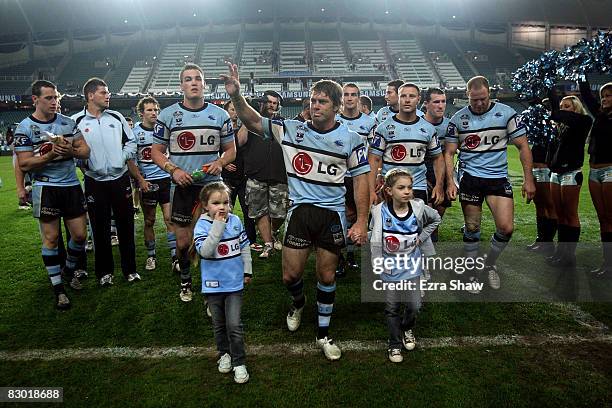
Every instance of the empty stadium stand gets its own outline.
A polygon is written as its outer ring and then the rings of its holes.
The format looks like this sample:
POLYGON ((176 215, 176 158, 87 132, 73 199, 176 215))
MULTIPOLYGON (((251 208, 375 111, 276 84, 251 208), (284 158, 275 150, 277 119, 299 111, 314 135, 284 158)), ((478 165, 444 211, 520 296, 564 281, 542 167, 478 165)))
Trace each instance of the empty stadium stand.
POLYGON ((73 54, 57 80, 58 86, 62 92, 73 93, 80 93, 84 84, 89 78, 94 77, 104 78, 109 71, 114 65, 123 47, 110 47, 103 49, 73 54))
POLYGON ((436 80, 435 75, 427 60, 426 56, 421 49, 416 39, 412 38, 410 39, 393 39, 387 40, 387 44, 390 54, 393 59, 393 63, 400 78, 408 82, 415 82, 419 87, 439 86, 439 82, 436 80))
POLYGON ((195 56, 197 45, 196 43, 167 43, 158 60, 158 64, 153 74, 153 78, 148 92, 176 92, 180 91, 180 84, 179 73, 186 62, 195 62, 195 56))

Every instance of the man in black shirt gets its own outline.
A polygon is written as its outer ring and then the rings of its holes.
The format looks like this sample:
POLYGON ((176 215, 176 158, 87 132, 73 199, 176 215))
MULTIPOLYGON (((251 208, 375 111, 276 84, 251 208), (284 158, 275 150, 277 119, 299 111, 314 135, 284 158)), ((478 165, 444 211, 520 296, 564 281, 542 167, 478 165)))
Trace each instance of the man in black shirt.
MULTIPOLYGON (((282 244, 276 236, 286 217, 288 202, 288 194, 287 179, 283 155, 280 145, 272 139, 266 139, 248 132, 244 126, 237 134, 238 145, 242 147, 244 154, 244 171, 247 177, 246 192, 248 207, 248 216, 254 219, 264 242, 264 248, 259 258, 267 258, 276 250, 282 249, 282 244)), ((277 117, 281 108, 282 98, 276 91, 266 91, 260 103, 259 113, 265 117, 277 117)))

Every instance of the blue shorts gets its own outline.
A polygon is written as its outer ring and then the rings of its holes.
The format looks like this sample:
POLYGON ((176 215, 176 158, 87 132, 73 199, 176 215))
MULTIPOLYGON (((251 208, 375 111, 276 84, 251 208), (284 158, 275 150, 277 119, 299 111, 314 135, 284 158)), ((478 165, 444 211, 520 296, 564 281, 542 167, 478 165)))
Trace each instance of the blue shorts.
POLYGON ((608 183, 612 182, 612 166, 609 166, 601 168, 590 168, 589 180, 594 182, 601 183, 608 183))
POLYGON ((581 170, 576 170, 563 173, 551 173, 550 182, 554 184, 558 184, 561 186, 575 186, 582 185, 583 179, 583 175, 581 170))
POLYGON ((541 167, 543 168, 534 168, 532 169, 532 173, 536 183, 549 183, 551 180, 551 171, 550 169, 546 167, 541 167))

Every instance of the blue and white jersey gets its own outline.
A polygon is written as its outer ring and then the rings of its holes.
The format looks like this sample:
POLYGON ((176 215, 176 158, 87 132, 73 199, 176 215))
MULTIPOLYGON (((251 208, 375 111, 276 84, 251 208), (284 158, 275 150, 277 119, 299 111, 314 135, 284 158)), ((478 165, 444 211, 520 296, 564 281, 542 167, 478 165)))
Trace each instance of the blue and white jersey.
POLYGON ((315 129, 310 121, 304 123, 293 120, 283 120, 262 118, 262 125, 264 132, 264 137, 272 137, 281 144, 288 180, 289 196, 291 209, 300 204, 310 204, 335 211, 344 212, 346 189, 344 185, 345 176, 354 177, 369 172, 370 168, 368 163, 366 149, 360 136, 337 121, 333 128, 325 132, 321 132, 315 129))
MULTIPOLYGON (((202 293, 235 292, 243 289, 244 281, 244 263, 241 257, 241 249, 248 245, 249 242, 239 217, 233 214, 229 214, 222 237, 218 244, 213 257, 209 258, 200 257, 200 265, 202 285, 202 293)), ((200 249, 205 240, 208 236, 213 223, 210 219, 205 218, 206 216, 202 215, 195 225, 194 234, 194 242, 197 252, 200 253, 200 249)))
POLYGON ((154 163, 151 157, 151 147, 153 143, 153 136, 154 128, 148 128, 139 122, 134 127, 132 131, 136 140, 137 146, 137 163, 140 171, 145 179, 146 180, 156 180, 170 177, 170 175, 154 163))
POLYGON ((502 178, 508 176, 507 167, 507 145, 509 141, 526 135, 526 129, 514 109, 502 103, 493 103, 484 114, 477 114, 472 112, 469 106, 463 108, 453 115, 448 126, 446 137, 446 143, 458 144, 460 172, 464 171, 475 177, 490 178, 502 178))
MULTIPOLYGON (((192 173, 196 170, 200 170, 203 165, 213 162, 219 158, 219 152, 224 144, 234 143, 234 133, 229 115, 225 110, 207 102, 200 110, 191 110, 179 102, 164 109, 160 112, 155 128, 153 144, 161 144, 167 147, 169 159, 187 173, 192 173)), ((204 185, 214 181, 221 181, 221 175, 206 174, 204 178, 196 184, 204 185)))
MULTIPOLYGON (((435 127, 437 134, 439 143, 440 143, 443 152, 444 150, 445 138, 449 123, 450 123, 450 119, 446 117, 443 117, 441 122, 437 123, 437 124, 429 122, 435 127)), ((422 117, 425 119, 425 116, 422 117)))
POLYGON ((406 259, 408 262, 395 263, 396 267, 390 269, 386 269, 382 276, 383 281, 395 281, 408 280, 420 276, 422 272, 421 257, 421 250, 416 244, 419 233, 417 220, 413 212, 401 218, 397 216, 387 203, 383 203, 380 208, 381 212, 382 226, 382 246, 384 258, 396 258, 406 259), (400 268, 396 266, 405 266, 400 268))
POLYGON ((382 171, 384 176, 392 168, 401 168, 410 172, 413 177, 413 188, 419 190, 427 190, 425 158, 439 155, 442 151, 437 136, 435 127, 424 119, 419 117, 413 122, 403 122, 394 115, 379 125, 376 129, 374 138, 368 153, 382 157, 383 166, 382 171))
POLYGON ((363 141, 368 144, 372 141, 376 124, 376 120, 369 116, 360 112, 358 116, 354 118, 350 118, 345 116, 341 113, 336 115, 336 120, 345 125, 352 131, 356 132, 361 136, 363 141))
MULTIPOLYGON (((38 157, 43 156, 51 151, 53 147, 53 142, 46 140, 45 131, 55 135, 60 135, 70 142, 83 137, 74 120, 61 114, 57 114, 49 121, 40 121, 33 117, 32 115, 20 122, 15 131, 14 146, 14 152, 33 152, 34 157, 38 157)), ((76 174, 75 162, 73 157, 57 157, 42 167, 30 171, 33 179, 35 183, 40 185, 61 186, 71 186, 80 184, 76 174)))
POLYGON ((379 124, 383 122, 394 115, 398 113, 399 112, 394 110, 388 105, 379 109, 376 115, 376 119, 379 124))

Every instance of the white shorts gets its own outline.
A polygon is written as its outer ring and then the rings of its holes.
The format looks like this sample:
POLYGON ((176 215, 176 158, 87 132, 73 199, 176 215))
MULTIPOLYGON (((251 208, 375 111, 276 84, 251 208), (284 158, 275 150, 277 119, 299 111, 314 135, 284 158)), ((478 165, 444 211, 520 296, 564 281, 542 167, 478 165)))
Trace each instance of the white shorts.
POLYGON ((573 186, 582 185, 583 177, 581 169, 563 173, 557 173, 551 172, 550 182, 554 184, 558 184, 561 186, 573 186))
POLYGON ((551 173, 550 169, 546 167, 541 167, 543 168, 534 168, 532 169, 532 173, 536 183, 549 183, 551 180, 551 173))

